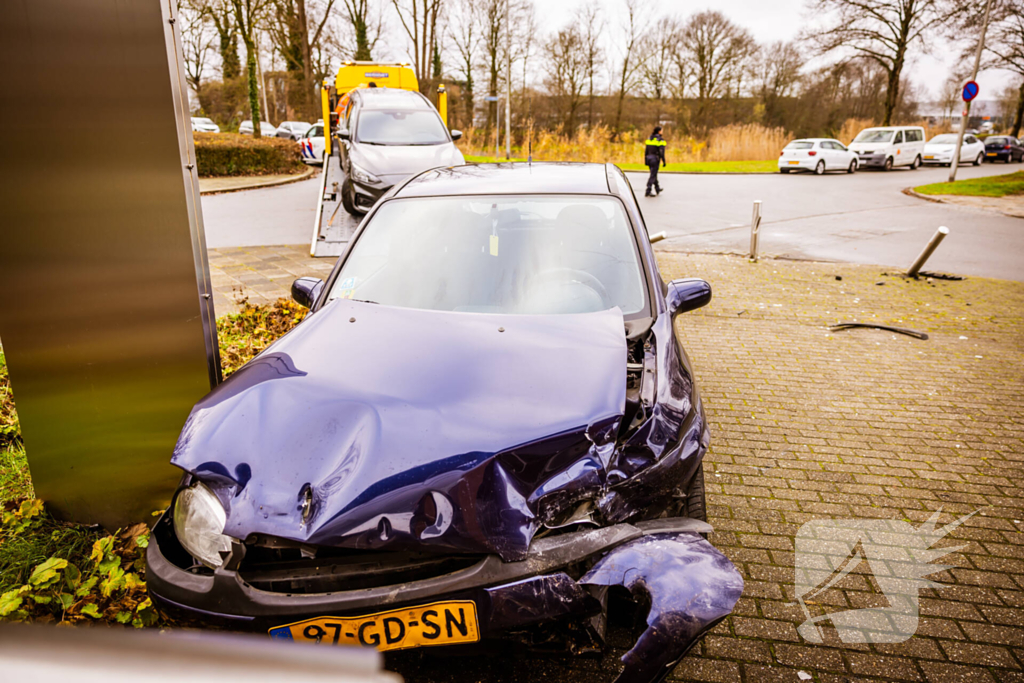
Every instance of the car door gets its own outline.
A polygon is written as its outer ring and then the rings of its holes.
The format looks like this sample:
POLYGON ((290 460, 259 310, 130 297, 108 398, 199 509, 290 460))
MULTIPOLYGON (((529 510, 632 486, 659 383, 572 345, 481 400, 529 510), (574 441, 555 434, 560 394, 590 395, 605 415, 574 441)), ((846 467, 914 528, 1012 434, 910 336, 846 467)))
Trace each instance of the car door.
POLYGON ((965 135, 963 144, 961 147, 960 162, 973 162, 979 152, 978 147, 979 141, 974 135, 965 135))
POLYGON ((903 150, 905 142, 903 129, 896 132, 893 142, 893 165, 896 166, 903 165, 908 162, 904 159, 903 150))

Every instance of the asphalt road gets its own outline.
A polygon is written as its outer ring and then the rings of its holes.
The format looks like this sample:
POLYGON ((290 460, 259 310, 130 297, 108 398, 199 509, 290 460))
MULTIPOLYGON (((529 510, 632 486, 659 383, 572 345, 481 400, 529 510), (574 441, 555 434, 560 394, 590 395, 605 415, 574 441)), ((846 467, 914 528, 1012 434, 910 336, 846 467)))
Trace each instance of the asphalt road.
MULTIPOLYGON (((924 168, 917 170, 863 171, 855 174, 723 175, 662 175, 663 195, 649 199, 642 196, 647 174, 628 173, 639 198, 650 232, 666 231, 669 237, 659 248, 691 252, 746 252, 749 247, 749 228, 753 200, 762 199, 761 254, 795 258, 908 267, 938 226, 946 225, 951 233, 928 263, 928 270, 1024 281, 1024 220, 969 208, 928 202, 900 193, 903 188, 947 179, 948 168, 924 168)), ((274 188, 205 196, 202 201, 209 248, 308 243, 311 238, 319 176, 309 180, 274 188)), ((962 166, 958 172, 959 179, 1021 171, 1022 165, 986 164, 979 167, 962 166)), ((341 213, 337 219, 355 226, 357 221, 341 213)))
MULTIPOLYGON (((949 168, 926 168, 916 170, 862 171, 854 174, 724 175, 665 175, 660 178, 665 191, 655 199, 642 197, 647 174, 628 174, 636 191, 650 232, 666 231, 669 237, 658 247, 687 252, 749 252, 752 202, 762 200, 760 253, 795 258, 908 267, 940 225, 950 228, 950 233, 925 267, 929 270, 1024 281, 1024 220, 992 212, 930 202, 902 194, 903 188, 947 180, 949 168)), ((958 179, 1002 174, 1023 169, 1022 165, 984 164, 979 167, 962 166, 958 171, 958 179)))

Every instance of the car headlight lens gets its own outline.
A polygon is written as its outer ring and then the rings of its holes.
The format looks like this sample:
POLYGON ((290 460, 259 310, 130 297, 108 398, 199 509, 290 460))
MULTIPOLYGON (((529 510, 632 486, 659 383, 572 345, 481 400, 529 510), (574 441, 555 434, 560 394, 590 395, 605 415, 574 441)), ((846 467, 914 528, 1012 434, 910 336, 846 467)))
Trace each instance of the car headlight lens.
POLYGON ((173 523, 176 536, 183 547, 194 557, 210 568, 220 567, 223 562, 220 552, 230 550, 232 538, 223 534, 226 518, 226 513, 218 498, 207 486, 198 482, 192 486, 181 490, 176 497, 173 514, 173 523))
POLYGON ((368 184, 378 184, 382 181, 376 176, 363 169, 354 163, 352 162, 351 167, 352 178, 357 181, 368 184))

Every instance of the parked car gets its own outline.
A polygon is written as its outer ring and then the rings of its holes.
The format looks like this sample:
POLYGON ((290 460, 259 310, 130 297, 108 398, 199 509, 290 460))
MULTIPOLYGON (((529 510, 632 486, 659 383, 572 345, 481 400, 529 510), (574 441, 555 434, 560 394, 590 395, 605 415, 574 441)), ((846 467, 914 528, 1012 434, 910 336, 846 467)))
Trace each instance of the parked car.
POLYGON ((293 140, 298 140, 311 128, 311 124, 305 122, 285 121, 280 124, 277 128, 276 137, 293 140))
POLYGON ((191 117, 191 126, 193 132, 216 133, 220 133, 220 127, 209 118, 201 117, 191 117))
POLYGON ((846 148, 842 143, 835 139, 813 138, 795 140, 786 145, 779 157, 778 166, 781 173, 788 173, 794 170, 804 170, 811 171, 818 175, 822 175, 827 171, 838 170, 854 173, 859 165, 857 155, 846 148))
MULTIPOLYGON (((932 164, 951 165, 957 141, 958 135, 950 133, 937 135, 927 142, 924 148, 923 159, 923 164, 932 164)), ((979 166, 985 156, 985 144, 971 134, 965 134, 959 157, 959 163, 969 162, 979 166)))
POLYGON ((1006 135, 1004 136, 989 136, 984 142, 985 157, 989 161, 1003 161, 1007 163, 1024 161, 1024 148, 1021 141, 1013 136, 1006 135))
MULTIPOLYGON (((277 130, 271 123, 265 121, 260 121, 261 134, 265 137, 275 137, 277 130)), ((241 122, 238 133, 244 135, 253 135, 253 124, 251 120, 246 120, 241 122)))
POLYGON ((299 141, 300 149, 303 161, 308 164, 322 164, 325 150, 324 129, 322 121, 310 127, 299 141))
POLYGON ((711 300, 711 287, 699 278, 663 283, 635 197, 623 173, 611 164, 523 163, 435 168, 387 191, 365 219, 326 282, 302 277, 291 288, 296 301, 311 309, 303 321, 194 406, 170 461, 186 473, 169 510, 157 521, 147 551, 147 590, 165 611, 188 618, 211 619, 289 640, 371 645, 383 650, 513 638, 545 648, 602 646, 608 587, 620 586, 644 604, 648 627, 627 655, 620 680, 661 682, 700 636, 731 612, 744 584, 733 564, 700 535, 707 531, 702 460, 709 443, 709 429, 694 373, 673 321, 711 300))
POLYGON ((911 170, 919 168, 923 161, 925 139, 923 127, 904 127, 889 127, 869 128, 860 132, 849 146, 850 150, 858 154, 859 167, 879 167, 886 171, 899 166, 908 166, 911 170))
POLYGON ((464 157, 453 142, 461 137, 460 131, 449 131, 432 104, 420 92, 388 88, 361 88, 350 91, 345 108, 340 117, 338 135, 340 140, 338 160, 345 177, 340 191, 343 206, 351 215, 362 215, 392 186, 410 176, 433 167, 464 164, 464 157))

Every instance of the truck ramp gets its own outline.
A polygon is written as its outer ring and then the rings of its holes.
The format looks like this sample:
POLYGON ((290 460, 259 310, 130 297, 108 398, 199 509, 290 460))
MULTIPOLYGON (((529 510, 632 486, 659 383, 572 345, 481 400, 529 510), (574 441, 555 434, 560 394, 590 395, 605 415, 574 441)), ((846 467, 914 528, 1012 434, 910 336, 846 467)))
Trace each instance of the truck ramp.
POLYGON ((310 255, 314 257, 337 257, 341 255, 358 226, 358 220, 349 215, 342 206, 341 195, 341 187, 344 180, 344 174, 340 167, 337 156, 333 154, 325 157, 311 243, 310 255))

